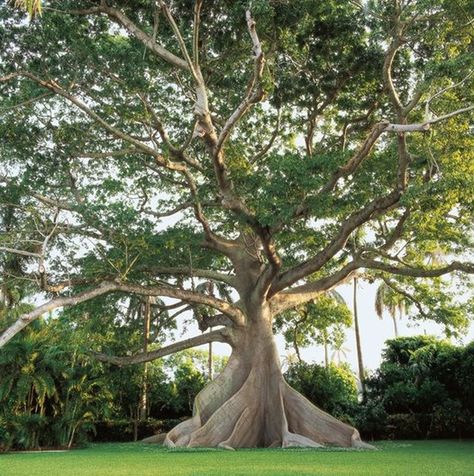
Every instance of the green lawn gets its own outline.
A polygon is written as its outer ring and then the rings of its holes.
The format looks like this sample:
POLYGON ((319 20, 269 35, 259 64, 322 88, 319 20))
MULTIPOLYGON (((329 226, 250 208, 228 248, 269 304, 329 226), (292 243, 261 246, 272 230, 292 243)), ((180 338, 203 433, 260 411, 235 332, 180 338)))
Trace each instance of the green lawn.
POLYGON ((474 475, 474 441, 399 441, 376 443, 380 451, 290 449, 286 450, 241 450, 237 451, 211 450, 169 450, 162 447, 140 443, 96 444, 84 449, 60 453, 13 453, 0 455, 0 476, 68 476, 93 475, 136 476, 225 475, 266 475, 270 476, 289 475, 397 475, 404 476, 421 475, 425 476, 440 475, 474 475))

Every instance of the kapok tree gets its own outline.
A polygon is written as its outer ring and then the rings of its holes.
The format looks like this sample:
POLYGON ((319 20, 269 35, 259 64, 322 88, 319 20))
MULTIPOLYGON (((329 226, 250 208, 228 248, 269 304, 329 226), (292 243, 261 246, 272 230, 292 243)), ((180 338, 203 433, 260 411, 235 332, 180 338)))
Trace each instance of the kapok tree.
POLYGON ((121 364, 143 362, 213 340, 228 343, 233 350, 225 370, 196 397, 193 417, 168 433, 166 443, 171 446, 270 447, 333 445, 363 447, 358 431, 318 409, 284 382, 271 326, 276 315, 312 300, 361 272, 427 278, 474 271, 472 264, 465 263, 472 220, 472 140, 468 136, 472 94, 472 15, 467 2, 393 0, 366 2, 256 0, 252 2, 116 1, 43 1, 43 16, 29 23, 6 7, 1 7, 1 207, 14 210, 15 227, 2 222, 2 257, 17 256, 23 263, 14 270, 3 268, 3 284, 8 289, 23 281, 36 286, 37 299, 46 301, 5 328, 0 340, 2 346, 38 316, 108 295, 122 301, 133 295, 165 297, 177 311, 191 306, 202 330, 215 330, 153 351, 122 357, 100 354, 98 358, 121 364), (422 251, 432 242, 441 243, 451 260, 442 266, 429 265, 422 251), (363 246, 351 239, 362 226, 366 237, 363 246))

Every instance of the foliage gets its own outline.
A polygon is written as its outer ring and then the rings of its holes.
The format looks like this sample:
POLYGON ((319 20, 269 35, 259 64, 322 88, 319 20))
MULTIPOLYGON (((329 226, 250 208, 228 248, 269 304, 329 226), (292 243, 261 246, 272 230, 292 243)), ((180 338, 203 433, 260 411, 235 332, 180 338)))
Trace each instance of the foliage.
MULTIPOLYGON (((0 5, 0 137, 0 224, 1 346, 43 313, 43 307, 25 313, 28 303, 49 300, 49 311, 73 304, 58 316, 74 338, 64 340, 76 350, 70 389, 64 392, 57 387, 53 365, 27 353, 22 368, 14 368, 4 390, 19 418, 28 417, 32 444, 52 410, 63 417, 61 442, 70 441, 113 401, 103 391, 104 403, 93 398, 103 387, 101 368, 87 362, 87 351, 100 352, 103 360, 129 363, 144 358, 136 353, 156 350, 173 337, 177 317, 191 310, 201 329, 237 325, 251 335, 268 313, 296 348, 314 341, 341 346, 343 329, 351 321, 347 309, 329 299, 328 292, 357 273, 371 280, 392 279, 416 309, 413 319, 434 319, 450 336, 462 333, 468 326, 474 303, 462 298, 473 263, 466 263, 472 251, 474 160, 471 130, 473 107, 472 0, 277 1, 271 0, 205 2, 133 0, 58 0, 44 3, 45 14, 27 23, 24 12, 0 5), (156 297, 150 317, 150 331, 145 330, 145 303, 150 295, 156 297), (429 258, 440 252, 450 261, 442 264, 429 258), (210 290, 210 281, 220 285, 219 293, 210 290), (91 398, 78 399, 76 388, 91 398), (54 399, 68 403, 59 409, 54 399), (363 228, 364 240, 355 239, 363 228)), ((433 427, 449 414, 432 395, 449 395, 446 382, 424 378, 428 356, 410 356, 410 379, 387 389, 388 421, 407 408, 409 402, 431 405, 433 427)), ((121 415, 133 415, 149 374, 152 408, 163 406, 176 392, 166 384, 166 372, 158 365, 111 371, 109 381, 121 415)), ((186 390, 174 411, 186 412, 205 378, 188 363, 183 363, 175 377, 186 390)), ((33 16, 41 2, 12 0, 33 16)), ((199 339, 231 340, 228 332, 218 330, 199 339)))
MULTIPOLYGON (((6 46, 1 65, 1 125, 2 209, 14 208, 15 226, 4 226, 1 242, 7 248, 30 253, 29 263, 36 261, 38 244, 53 230, 44 261, 48 273, 37 281, 23 268, 2 278, 9 282, 27 274, 32 283, 57 282, 72 281, 63 294, 76 293, 110 279, 144 285, 164 283, 176 289, 195 290, 191 273, 182 273, 183 267, 232 272, 236 260, 201 243, 207 232, 191 204, 198 202, 214 234, 228 241, 249 232, 271 241, 283 263, 274 285, 287 270, 318 255, 324 261, 302 277, 308 283, 331 277, 357 256, 365 261, 356 265, 375 274, 394 272, 389 265, 403 265, 413 273, 411 287, 425 271, 427 254, 437 249, 454 259, 464 259, 472 244, 469 231, 472 220, 473 161, 469 111, 446 120, 425 134, 407 134, 403 155, 395 135, 385 134, 359 158, 358 150, 380 121, 400 121, 391 86, 402 104, 414 105, 402 118, 412 124, 461 109, 472 100, 472 42, 469 18, 472 6, 467 2, 426 1, 406 2, 252 1, 251 10, 266 59, 260 78, 254 79, 260 93, 232 129, 221 149, 225 181, 216 176, 216 145, 208 145, 241 103, 254 68, 245 18, 246 1, 204 2, 198 48, 202 76, 212 109, 207 116, 215 132, 201 135, 196 128, 196 84, 186 68, 165 61, 150 45, 156 43, 177 57, 192 44, 193 8, 189 2, 172 1, 170 12, 177 21, 175 31, 151 1, 108 2, 152 41, 146 41, 105 11, 98 15, 90 1, 58 1, 41 17, 27 24, 21 14, 4 5, 0 10, 0 39, 6 46), (363 226, 368 233, 362 251, 348 245, 347 239, 363 226), (399 47, 390 62, 386 62, 390 40, 399 47), (397 16, 404 40, 393 38, 397 16), (386 67, 390 63, 393 85, 387 84, 386 67), (356 157, 358 164, 351 173, 343 173, 356 157), (377 206, 382 197, 393 197, 393 203, 377 206), (352 221, 362 210, 368 214, 353 226, 352 221), (391 239, 405 214, 400 236, 391 239), (405 171, 400 157, 406 155, 410 158, 405 171), (156 269, 174 267, 171 275, 156 269), (179 46, 175 32, 181 32, 183 43, 179 46), (169 226, 162 218, 173 216, 169 226)), ((453 291, 439 286, 435 295, 421 289, 417 296, 434 307, 430 316, 451 330, 466 328, 466 309, 450 310, 453 303, 448 297, 438 308, 434 303, 453 291)), ((17 1, 32 14, 39 1, 17 1)), ((331 280, 321 283, 321 292, 331 288, 331 280)), ((435 279, 426 288, 437 288, 435 279)))
POLYGON ((316 364, 309 364, 302 362, 291 365, 285 374, 288 383, 307 398, 314 404, 325 411, 347 422, 352 423, 353 416, 356 412, 357 400, 357 388, 355 378, 350 369, 346 366, 338 366, 331 364, 326 368, 316 364))
POLYGON ((113 397, 108 390, 104 376, 99 371, 97 363, 78 351, 78 342, 74 335, 61 331, 55 322, 47 326, 43 321, 38 321, 35 325, 10 344, 0 357, 0 397, 2 415, 7 433, 3 445, 24 448, 35 448, 41 446, 70 446, 75 442, 84 440, 87 433, 93 430, 93 421, 110 414, 113 404, 113 397))
MULTIPOLYGON (((126 441, 133 438, 133 427, 140 396, 141 375, 136 366, 123 368, 101 364, 88 355, 89 338, 87 328, 73 332, 68 322, 52 320, 48 323, 39 320, 20 336, 8 344, 0 356, 0 449, 17 448, 64 447, 82 443, 93 436, 99 421, 99 430, 105 433, 98 438, 106 438, 108 434, 116 438, 120 427, 126 441)), ((156 361, 148 366, 149 417, 165 419, 188 417, 192 412, 192 404, 195 396, 203 387, 208 378, 202 365, 204 358, 203 352, 196 351, 175 355, 170 362, 156 361), (197 368, 195 361, 202 362, 197 368)), ((139 425, 139 435, 148 436, 153 432, 153 424, 149 421, 139 425)), ((222 358, 215 358, 215 372, 222 368, 222 358)), ((162 422, 156 427, 169 429, 170 423, 162 422)))
POLYGON ((299 348, 316 344, 324 346, 326 357, 326 366, 328 364, 327 360, 327 347, 330 345, 336 348, 340 347, 344 341, 345 337, 345 329, 352 325, 352 315, 350 311, 340 295, 334 292, 329 294, 321 296, 314 300, 288 312, 280 314, 275 320, 274 325, 275 332, 281 332, 284 336, 287 347, 292 346, 301 362, 299 348))
POLYGON ((471 436, 474 432, 474 410, 472 399, 474 388, 470 377, 474 363, 474 347, 473 342, 464 347, 457 347, 446 341, 441 341, 429 336, 399 338, 388 341, 383 355, 384 359, 378 371, 366 381, 367 389, 367 399, 360 418, 363 431, 376 436, 408 438, 471 436))

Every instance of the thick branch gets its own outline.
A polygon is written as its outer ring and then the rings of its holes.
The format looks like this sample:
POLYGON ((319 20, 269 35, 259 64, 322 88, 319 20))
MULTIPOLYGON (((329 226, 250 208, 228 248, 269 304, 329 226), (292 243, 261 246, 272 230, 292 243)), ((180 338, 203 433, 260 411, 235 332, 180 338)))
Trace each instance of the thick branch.
POLYGON ((59 308, 69 306, 75 305, 93 298, 107 293, 114 290, 116 283, 104 282, 97 287, 70 297, 62 297, 53 299, 46 303, 23 315, 8 328, 0 337, 0 349, 20 331, 36 319, 44 314, 59 308))
POLYGON ((165 286, 148 286, 148 287, 136 284, 116 283, 114 290, 146 296, 162 296, 174 298, 187 302, 206 305, 211 307, 227 315, 237 324, 243 324, 243 315, 239 309, 227 302, 211 296, 197 292, 191 291, 165 286))
POLYGON ((393 274, 398 275, 425 278, 430 278, 437 277, 456 271, 458 271, 470 274, 474 274, 474 263, 462 263, 454 260, 451 264, 437 268, 426 268, 404 267, 400 267, 374 260, 366 259, 357 259, 357 264, 361 267, 383 271, 393 274))
POLYGON ((156 267, 152 268, 145 268, 153 273, 159 274, 187 276, 191 277, 191 275, 194 277, 213 280, 223 282, 231 286, 235 286, 235 275, 230 275, 224 274, 220 272, 212 270, 192 268, 192 273, 189 267, 156 267))
POLYGON ((263 91, 261 87, 260 82, 263 72, 265 60, 264 56, 255 26, 255 22, 252 17, 250 11, 246 11, 246 16, 249 33, 251 37, 253 45, 253 53, 255 57, 254 64, 254 73, 248 85, 246 95, 235 111, 231 115, 227 120, 219 136, 217 147, 217 152, 221 149, 228 137, 231 131, 236 124, 252 105, 260 101, 263 97, 263 91))
POLYGON ((271 298, 270 302, 273 312, 277 314, 312 300, 321 294, 330 290, 344 281, 350 278, 359 267, 357 262, 353 261, 342 268, 338 271, 331 275, 320 279, 309 282, 303 285, 280 292, 271 298))
POLYGON ((202 316, 198 319, 198 323, 199 329, 203 332, 210 328, 219 326, 232 327, 233 323, 226 315, 222 314, 218 314, 216 315, 206 315, 202 316))
POLYGON ((145 353, 141 353, 131 356, 122 357, 112 356, 101 353, 92 353, 93 357, 100 361, 114 364, 120 366, 146 362, 152 361, 165 356, 187 349, 212 342, 222 342, 227 343, 229 340, 228 332, 224 329, 220 329, 181 341, 151 352, 145 353))
POLYGON ((321 269, 337 252, 343 248, 351 233, 361 225, 371 219, 374 215, 390 208, 397 203, 400 198, 400 191, 394 190, 390 194, 373 200, 361 210, 352 214, 341 226, 335 236, 327 246, 313 257, 306 261, 283 273, 272 287, 270 294, 273 295, 289 286, 299 280, 321 269))
POLYGON ((456 110, 444 115, 427 120, 425 122, 412 124, 391 124, 393 123, 386 124, 384 131, 387 132, 394 132, 398 133, 403 132, 425 132, 430 129, 432 124, 435 124, 444 121, 461 114, 474 110, 474 105, 472 105, 456 110))
POLYGON ((0 348, 5 344, 26 326, 42 315, 53 310, 67 306, 76 305, 100 295, 117 291, 147 296, 164 296, 179 299, 186 302, 207 305, 225 314, 237 325, 242 325, 244 322, 244 317, 242 313, 238 308, 227 302, 214 297, 196 292, 165 286, 153 286, 147 287, 139 285, 105 281, 94 288, 70 297, 59 297, 52 300, 23 315, 0 336, 0 348))

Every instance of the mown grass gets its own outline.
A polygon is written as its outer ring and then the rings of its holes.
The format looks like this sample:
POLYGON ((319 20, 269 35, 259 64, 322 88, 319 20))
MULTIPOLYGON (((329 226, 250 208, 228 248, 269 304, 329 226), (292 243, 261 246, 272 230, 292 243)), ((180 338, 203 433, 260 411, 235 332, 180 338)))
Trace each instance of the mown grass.
POLYGON ((133 476, 174 476, 189 475, 198 476, 265 475, 272 476, 295 475, 365 475, 434 476, 474 475, 474 441, 451 441, 404 441, 376 443, 378 451, 324 449, 250 450, 229 451, 208 449, 172 450, 157 446, 140 443, 95 444, 83 449, 60 453, 12 453, 0 455, 0 476, 133 476))

